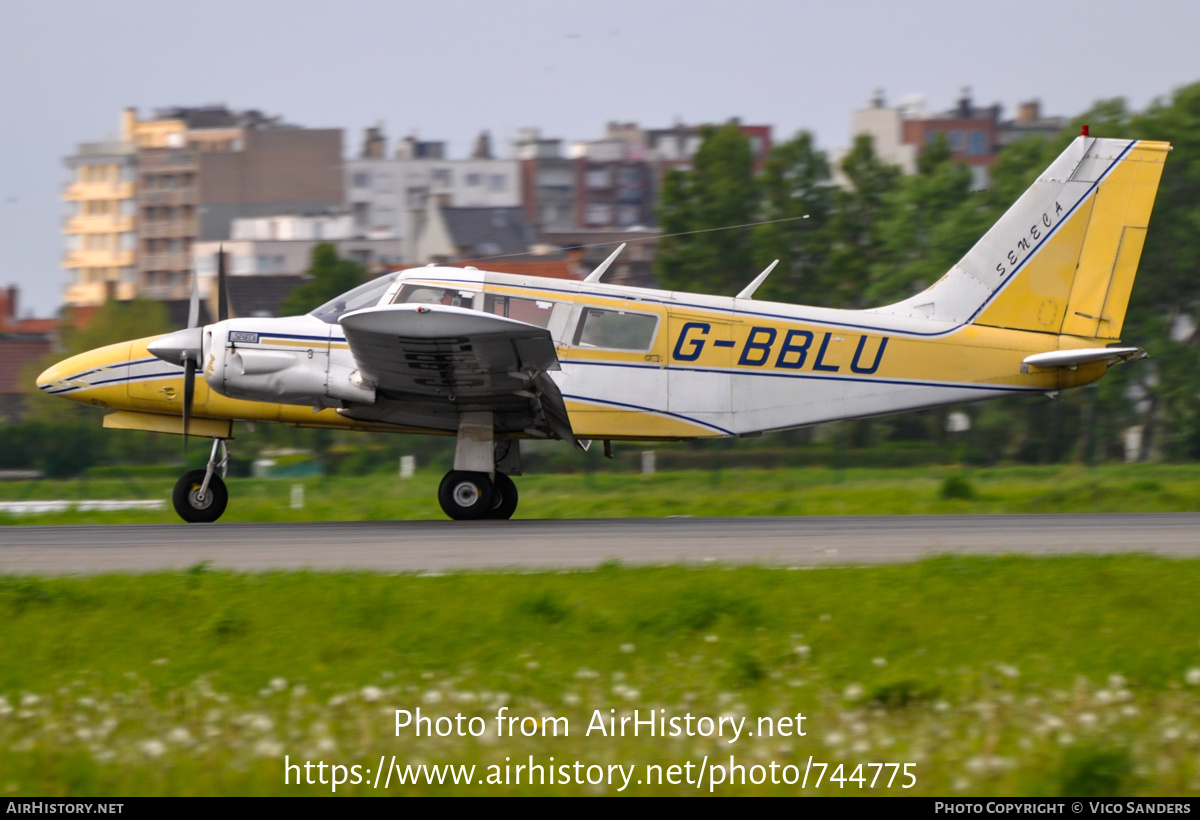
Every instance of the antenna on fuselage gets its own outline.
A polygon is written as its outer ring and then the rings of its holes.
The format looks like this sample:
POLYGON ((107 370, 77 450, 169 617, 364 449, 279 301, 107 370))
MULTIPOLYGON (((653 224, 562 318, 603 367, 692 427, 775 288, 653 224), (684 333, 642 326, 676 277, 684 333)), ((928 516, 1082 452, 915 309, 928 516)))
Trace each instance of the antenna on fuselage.
POLYGON ((626 246, 626 243, 622 243, 619 247, 590 274, 586 277, 584 281, 589 283, 598 282, 603 275, 626 246))
POLYGON ((778 264, 780 260, 776 259, 735 297, 739 299, 751 299, 754 293, 778 264))

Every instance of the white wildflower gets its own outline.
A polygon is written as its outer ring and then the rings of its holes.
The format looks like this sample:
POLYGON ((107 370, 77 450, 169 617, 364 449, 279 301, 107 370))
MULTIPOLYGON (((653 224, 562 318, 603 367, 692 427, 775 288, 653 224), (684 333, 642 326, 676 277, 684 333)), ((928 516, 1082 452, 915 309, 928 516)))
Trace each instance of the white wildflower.
POLYGON ((1196 686, 1200 685, 1200 667, 1193 667, 1186 672, 1185 679, 1189 685, 1196 686))
POLYGON ((383 695, 383 691, 378 687, 371 685, 363 687, 360 691, 360 697, 367 702, 375 702, 381 699, 383 695))
POLYGON ((165 746, 161 741, 154 739, 142 742, 141 747, 142 751, 148 756, 153 757, 160 757, 166 750, 165 746))
POLYGON ((623 643, 619 648, 620 652, 628 654, 628 653, 632 653, 636 650, 635 644, 631 643, 623 643))
POLYGON ((254 754, 261 757, 276 757, 282 754, 283 749, 281 744, 276 741, 268 739, 262 739, 254 746, 254 754))
POLYGON ((851 701, 855 701, 861 698, 865 692, 863 688, 860 684, 854 683, 846 687, 843 694, 844 698, 851 701))
POLYGON ((534 660, 530 660, 525 664, 526 668, 531 671, 535 671, 540 667, 540 663, 534 660))
POLYGON ((27 693, 21 697, 20 704, 24 707, 30 707, 40 703, 40 697, 35 694, 27 693))
POLYGON ((180 745, 190 745, 192 741, 192 737, 189 731, 183 727, 175 727, 168 733, 167 738, 169 741, 180 745))
POLYGON ((1119 673, 1112 673, 1108 679, 1109 687, 1115 690, 1119 690, 1125 687, 1127 682, 1125 677, 1119 673))
POLYGON ((573 693, 566 693, 563 697, 563 701, 566 705, 574 707, 578 706, 581 701, 580 695, 573 693))
POLYGON ((277 676, 271 679, 268 685, 273 691, 282 691, 287 688, 288 682, 285 678, 277 676))
POLYGON ((169 659, 165 658, 159 658, 152 661, 152 665, 161 666, 169 664, 169 659))
POLYGON ((443 700, 441 691, 431 689, 425 692, 422 697, 423 702, 427 704, 438 704, 443 700))
POLYGON ((579 669, 575 674, 575 678, 583 680, 590 679, 594 679, 598 677, 598 673, 588 668, 584 667, 579 669))
POLYGON ((718 636, 714 634, 704 636, 704 641, 708 643, 716 643, 718 640, 718 636))
POLYGON ((997 664, 996 668, 999 673, 1009 678, 1016 678, 1020 676, 1020 673, 1018 668, 1012 665, 1006 664, 997 664))
POLYGON ((877 667, 880 668, 886 667, 888 662, 885 658, 881 657, 877 657, 872 660, 872 664, 877 667))
POLYGON ((799 645, 794 648, 796 653, 802 657, 807 658, 811 651, 810 647, 807 645, 799 645))

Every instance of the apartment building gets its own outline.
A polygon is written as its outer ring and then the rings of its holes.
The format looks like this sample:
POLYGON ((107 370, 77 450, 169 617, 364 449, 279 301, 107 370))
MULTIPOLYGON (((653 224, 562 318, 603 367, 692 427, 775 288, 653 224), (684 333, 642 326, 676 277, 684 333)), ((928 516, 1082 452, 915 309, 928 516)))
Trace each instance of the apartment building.
POLYGON ((72 305, 95 305, 109 298, 128 299, 139 295, 163 300, 185 298, 190 288, 194 242, 229 238, 233 220, 242 217, 335 212, 346 208, 340 129, 302 129, 256 111, 233 111, 221 106, 159 109, 143 121, 134 108, 122 112, 118 139, 102 143, 83 143, 66 162, 73 176, 63 195, 67 208, 65 266, 71 275, 65 301, 72 305))

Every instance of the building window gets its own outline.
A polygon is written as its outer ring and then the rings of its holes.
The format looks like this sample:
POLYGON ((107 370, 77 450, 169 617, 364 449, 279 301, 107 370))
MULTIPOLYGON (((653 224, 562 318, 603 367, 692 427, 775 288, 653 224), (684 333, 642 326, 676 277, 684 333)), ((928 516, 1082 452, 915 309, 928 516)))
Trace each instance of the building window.
POLYGON ((948 144, 951 151, 956 153, 962 151, 962 134, 959 130, 954 130, 949 132, 948 144))
POLYGON ((490 189, 493 191, 502 191, 506 190, 506 178, 502 175, 497 174, 490 177, 490 189))
POLYGON ((476 173, 468 173, 465 179, 467 187, 479 187, 482 183, 483 174, 476 173))
POLYGON ((984 132, 977 130, 973 130, 969 132, 969 142, 968 153, 972 155, 982 155, 986 153, 985 142, 985 136, 984 132))
POLYGON ((353 187, 358 188, 368 188, 370 185, 370 174, 365 172, 357 172, 353 174, 353 187))
POLYGON ((447 168, 437 168, 432 171, 432 180, 437 185, 448 187, 453 185, 453 177, 452 170, 447 168))

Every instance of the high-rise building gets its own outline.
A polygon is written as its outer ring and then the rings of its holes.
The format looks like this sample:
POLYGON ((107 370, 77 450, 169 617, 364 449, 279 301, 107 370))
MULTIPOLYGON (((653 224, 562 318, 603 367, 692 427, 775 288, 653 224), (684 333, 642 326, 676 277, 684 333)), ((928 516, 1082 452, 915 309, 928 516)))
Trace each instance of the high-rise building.
POLYGON ((119 138, 110 142, 82 144, 66 161, 74 176, 63 197, 68 206, 66 267, 72 274, 65 301, 73 305, 98 304, 109 298, 127 299, 137 295, 160 299, 187 298, 192 271, 193 245, 196 241, 229 239, 234 219, 278 215, 317 215, 345 210, 340 129, 302 129, 256 111, 232 111, 222 106, 159 109, 150 119, 140 120, 135 109, 123 111, 119 138))

